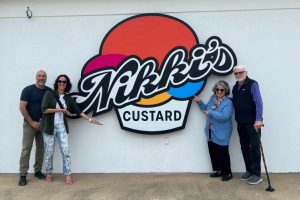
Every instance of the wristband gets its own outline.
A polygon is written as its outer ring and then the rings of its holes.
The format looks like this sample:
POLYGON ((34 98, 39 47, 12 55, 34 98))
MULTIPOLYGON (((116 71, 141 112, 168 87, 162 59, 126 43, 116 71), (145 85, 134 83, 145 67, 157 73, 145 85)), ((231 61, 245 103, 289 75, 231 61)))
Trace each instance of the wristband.
POLYGON ((92 118, 89 118, 88 121, 91 122, 92 118))

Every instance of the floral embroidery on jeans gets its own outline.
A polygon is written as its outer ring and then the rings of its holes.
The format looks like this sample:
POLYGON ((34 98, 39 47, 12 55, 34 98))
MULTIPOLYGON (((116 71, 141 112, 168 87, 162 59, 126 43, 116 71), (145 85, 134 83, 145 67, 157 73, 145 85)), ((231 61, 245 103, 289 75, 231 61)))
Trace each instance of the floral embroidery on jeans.
POLYGON ((64 124, 54 124, 54 134, 52 135, 48 135, 50 134, 43 133, 45 150, 45 153, 44 158, 45 156, 46 173, 52 173, 53 169, 53 159, 55 144, 55 138, 57 139, 60 149, 62 155, 63 165, 63 171, 64 175, 70 175, 71 173, 71 168, 70 170, 71 164, 71 159, 69 151, 68 138, 68 137, 64 124))

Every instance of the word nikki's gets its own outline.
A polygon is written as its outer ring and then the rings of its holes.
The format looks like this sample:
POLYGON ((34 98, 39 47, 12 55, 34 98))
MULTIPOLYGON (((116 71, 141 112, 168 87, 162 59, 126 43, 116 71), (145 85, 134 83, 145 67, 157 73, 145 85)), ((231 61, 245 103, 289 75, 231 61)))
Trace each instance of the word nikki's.
POLYGON ((189 56, 185 47, 177 47, 171 50, 166 56, 160 69, 155 58, 149 58, 142 60, 135 56, 129 56, 119 64, 117 68, 109 67, 95 71, 87 75, 83 75, 79 82, 79 92, 71 94, 78 104, 82 107, 84 112, 89 112, 93 110, 93 115, 97 115, 111 110, 113 106, 121 107, 138 102, 142 98, 149 98, 163 92, 167 91, 172 87, 179 87, 189 82, 198 82, 204 80, 209 74, 213 73, 217 75, 225 75, 230 73, 234 65, 235 61, 234 52, 217 37, 212 37, 207 40, 206 45, 198 44, 191 49, 189 56))

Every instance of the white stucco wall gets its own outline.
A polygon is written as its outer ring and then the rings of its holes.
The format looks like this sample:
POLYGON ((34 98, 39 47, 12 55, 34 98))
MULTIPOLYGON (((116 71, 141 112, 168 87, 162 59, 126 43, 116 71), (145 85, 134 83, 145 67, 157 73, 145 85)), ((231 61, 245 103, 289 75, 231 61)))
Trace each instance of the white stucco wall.
MULTIPOLYGON (((0 116, 0 173, 18 173, 22 136, 22 117, 18 109, 20 92, 25 86, 34 83, 36 70, 43 69, 48 73, 48 85, 52 87, 57 74, 65 73, 69 75, 74 86, 72 91, 76 91, 81 69, 88 59, 97 54, 103 37, 117 23, 133 15, 148 12, 161 12, 181 19, 193 28, 201 42, 205 42, 210 36, 218 36, 235 51, 239 63, 248 66, 249 76, 259 81, 264 103, 264 119, 265 127, 262 131, 262 139, 269 172, 300 172, 299 146, 300 136, 299 111, 298 100, 300 88, 299 70, 300 34, 300 2, 295 0, 259 1, 244 2, 236 1, 142 1, 63 1, 29 1, 0 1, 0 89, 1 93, 0 116), (29 20, 24 16, 28 5, 32 11, 34 17, 29 20)), ((205 118, 195 104, 192 104, 185 130, 163 135, 143 135, 127 132, 120 129, 116 114, 112 111, 96 118, 103 122, 104 126, 92 126, 83 120, 70 120, 71 131, 69 138, 71 149, 73 172, 209 172, 211 168, 203 130, 205 118)), ((234 172, 245 171, 236 130, 234 130, 230 145, 232 168, 234 172)), ((210 77, 204 90, 201 95, 206 101, 211 94, 212 86, 220 77, 210 77)), ((62 171, 61 155, 56 147, 54 167, 56 173, 62 171)), ((233 75, 223 78, 232 86, 235 82, 233 75)), ((34 153, 32 154, 31 165, 32 170, 34 153)))

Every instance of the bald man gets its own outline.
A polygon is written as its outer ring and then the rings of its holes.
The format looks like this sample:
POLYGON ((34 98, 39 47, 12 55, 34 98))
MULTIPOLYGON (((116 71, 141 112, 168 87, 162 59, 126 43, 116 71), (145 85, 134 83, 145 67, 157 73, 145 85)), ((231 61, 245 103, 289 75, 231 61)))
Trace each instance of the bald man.
POLYGON ((44 152, 44 146, 42 134, 40 130, 40 120, 42 116, 41 107, 42 100, 44 95, 50 88, 45 85, 47 79, 47 75, 45 71, 39 70, 36 74, 36 80, 35 84, 30 85, 24 88, 21 94, 19 107, 20 111, 24 118, 23 127, 22 151, 20 158, 20 177, 18 185, 21 186, 26 186, 27 182, 26 178, 28 173, 30 156, 32 148, 33 142, 35 139, 36 148, 34 168, 35 172, 34 176, 40 179, 44 179, 45 175, 41 172, 42 168, 44 152))

